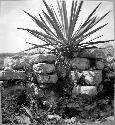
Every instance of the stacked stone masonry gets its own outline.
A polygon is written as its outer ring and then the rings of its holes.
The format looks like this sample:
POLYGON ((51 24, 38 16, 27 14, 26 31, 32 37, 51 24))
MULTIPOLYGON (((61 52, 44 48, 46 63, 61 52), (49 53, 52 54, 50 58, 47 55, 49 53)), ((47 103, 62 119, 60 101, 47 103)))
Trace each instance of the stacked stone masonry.
MULTIPOLYGON (((93 49, 91 50, 85 50, 81 52, 79 53, 81 54, 74 54, 78 56, 77 57, 75 56, 70 62, 72 69, 70 73, 70 80, 71 78, 77 88, 74 88, 74 93, 75 95, 75 90, 77 94, 84 93, 91 95, 94 95, 98 93, 97 89, 100 85, 102 80, 102 71, 105 65, 105 56, 103 51, 99 49, 93 49), (82 77, 84 80, 85 85, 78 87, 78 82, 82 77), (92 65, 92 60, 94 60, 92 65), (90 91, 91 88, 91 93, 90 91), (78 91, 79 89, 79 93, 78 91), (90 92, 87 92, 88 91, 90 92)), ((56 71, 55 64, 56 58, 54 55, 45 53, 46 54, 38 54, 27 56, 17 57, 19 56, 13 57, 8 57, 5 59, 4 60, 4 71, 3 69, 0 73, 0 80, 21 79, 27 80, 25 79, 27 78, 24 72, 25 65, 26 66, 33 66, 33 69, 37 75, 37 79, 38 83, 54 83, 56 84, 58 80, 58 77, 56 71)))
POLYGON ((105 65, 106 56, 105 55, 103 51, 99 49, 87 49, 89 50, 84 50, 78 54, 76 53, 74 53, 75 58, 71 61, 71 66, 72 64, 73 71, 71 71, 70 76, 73 81, 75 85, 72 92, 74 97, 75 96, 81 94, 94 95, 96 95, 99 91, 98 92, 100 85, 102 88, 101 84, 102 80, 102 71, 105 65), (83 85, 79 85, 79 82, 82 78, 83 85))

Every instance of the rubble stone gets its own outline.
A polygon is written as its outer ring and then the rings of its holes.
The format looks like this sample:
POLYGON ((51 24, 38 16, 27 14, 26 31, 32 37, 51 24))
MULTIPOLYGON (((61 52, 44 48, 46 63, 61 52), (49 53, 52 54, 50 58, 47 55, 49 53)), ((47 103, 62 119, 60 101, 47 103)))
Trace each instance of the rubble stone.
POLYGON ((98 69, 102 70, 104 67, 104 62, 102 61, 96 61, 96 69, 98 69))
POLYGON ((24 71, 17 71, 11 70, 13 71, 0 71, 0 80, 5 80, 18 79, 26 80, 26 75, 24 71))
POLYGON ((0 58, 0 70, 3 70, 4 68, 4 58, 0 58))
POLYGON ((78 70, 73 70, 75 71, 71 71, 70 74, 70 79, 75 83, 77 83, 81 76, 82 76, 82 72, 81 74, 78 70))
POLYGON ((37 73, 42 73, 46 74, 47 73, 51 73, 55 71, 55 67, 54 64, 50 64, 42 63, 37 63, 39 64, 34 64, 33 66, 33 70, 37 73))
POLYGON ((38 74, 37 79, 38 82, 41 83, 56 83, 58 79, 58 77, 56 73, 52 75, 44 75, 38 74))
POLYGON ((106 60, 108 61, 106 62, 110 62, 108 63, 113 62, 115 61, 115 57, 108 56, 106 60))
POLYGON ((81 57, 94 58, 106 59, 106 57, 103 51, 103 50, 96 48, 94 49, 84 49, 84 50, 80 52, 78 56, 81 57))
POLYGON ((86 58, 75 58, 71 61, 70 62, 70 63, 72 67, 72 68, 76 68, 79 69, 84 70, 89 68, 89 60, 86 58))
POLYGON ((36 55, 32 55, 30 61, 30 63, 34 63, 33 64, 46 62, 47 63, 51 63, 55 62, 56 58, 56 56, 52 54, 34 54, 36 55))
POLYGON ((25 66, 27 66, 29 63, 29 57, 25 56, 21 57, 15 57, 17 58, 13 57, 8 57, 4 59, 4 65, 5 69, 9 68, 10 69, 17 70, 21 70, 22 69, 23 70, 25 66))
POLYGON ((85 82, 89 85, 96 85, 97 86, 101 83, 102 79, 102 70, 94 70, 92 71, 82 71, 82 72, 85 77, 85 82))
POLYGON ((78 86, 72 89, 74 89, 72 92, 73 96, 81 94, 84 94, 92 96, 97 94, 97 87, 95 86, 78 86))

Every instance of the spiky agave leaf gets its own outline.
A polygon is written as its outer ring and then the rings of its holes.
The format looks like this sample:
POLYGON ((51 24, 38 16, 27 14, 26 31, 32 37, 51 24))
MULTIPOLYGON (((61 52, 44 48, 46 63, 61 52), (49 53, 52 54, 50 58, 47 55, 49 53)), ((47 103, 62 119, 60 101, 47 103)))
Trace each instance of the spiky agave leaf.
POLYGON ((92 15, 93 15, 101 4, 100 2, 96 7, 89 15, 85 21, 81 28, 85 26, 90 19, 92 15))
POLYGON ((105 24, 91 31, 84 35, 85 34, 80 34, 80 37, 75 37, 74 40, 75 41, 77 42, 74 42, 74 45, 79 45, 80 41, 81 42, 88 37, 93 34, 107 25, 109 23, 105 24), (78 38, 79 38, 79 39, 78 40, 78 38))
MULTIPOLYGON (((62 2, 57 1, 58 8, 58 12, 56 15, 56 12, 53 7, 51 7, 47 4, 45 0, 43 0, 43 2, 46 8, 48 13, 42 10, 44 15, 44 18, 39 14, 40 19, 39 19, 35 16, 33 16, 27 12, 25 10, 24 12, 30 16, 33 20, 46 34, 33 30, 26 29, 28 32, 32 34, 36 37, 53 46, 55 45, 53 44, 58 44, 54 47, 56 47, 56 49, 62 47, 70 47, 72 43, 72 46, 80 46, 80 43, 84 41, 88 37, 92 35, 99 30, 106 26, 108 24, 105 24, 89 32, 89 30, 90 30, 110 13, 110 11, 105 14, 101 17, 99 18, 95 16, 93 16, 94 14, 101 4, 100 2, 89 15, 85 21, 79 26, 78 31, 77 29, 73 35, 73 33, 75 29, 75 26, 77 22, 83 4, 83 0, 78 3, 78 1, 72 1, 71 11, 70 20, 67 17, 67 13, 66 2, 64 1, 60 1, 62 2), (60 18, 60 19, 57 18, 61 17, 60 18), (58 14, 60 15, 57 15, 58 14), (53 32, 54 31, 56 32, 53 32)), ((93 40, 89 40, 89 42, 94 40, 92 39, 93 40)), ((24 30, 23 27, 22 29, 24 30)))
MULTIPOLYGON (((45 22, 40 21, 37 17, 33 16, 27 12, 25 10, 24 12, 29 15, 36 24, 43 30, 47 33, 49 34, 50 33, 52 34, 52 31, 51 33, 49 29, 49 27, 48 27, 43 23, 45 22)), ((18 27, 18 29, 19 29, 19 28, 18 27)))
POLYGON ((80 46, 82 46, 85 45, 83 46, 88 45, 92 45, 102 43, 113 41, 115 40, 107 40, 105 41, 99 41, 91 42, 81 43, 80 46))
POLYGON ((46 2, 44 1, 46 0, 43 0, 44 3, 46 7, 49 14, 50 15, 48 15, 43 11, 46 17, 49 21, 55 30, 59 38, 63 40, 63 42, 67 42, 66 41, 59 27, 59 25, 58 21, 57 21, 55 16, 53 12, 46 2))
POLYGON ((40 32, 36 30, 25 29, 23 28, 17 28, 19 29, 26 30, 27 31, 36 37, 46 42, 46 43, 50 43, 48 44, 53 46, 56 45, 57 45, 59 41, 53 37, 51 37, 51 36, 44 33, 40 32), (53 43, 50 41, 55 41, 53 43))
POLYGON ((77 2, 79 1, 72 1, 70 17, 70 19, 68 19, 67 12, 66 4, 65 0, 61 1, 62 2, 57 1, 58 13, 56 11, 53 6, 49 6, 46 2, 47 1, 43 0, 43 2, 46 8, 47 12, 43 10, 42 9, 43 14, 42 12, 43 15, 39 14, 39 18, 36 18, 38 17, 32 15, 25 11, 24 12, 29 15, 32 19, 38 26, 40 28, 45 32, 39 32, 39 31, 21 28, 20 29, 28 31, 30 33, 36 37, 40 39, 45 42, 43 45, 39 46, 34 46, 35 48, 37 47, 49 49, 49 45, 53 47, 50 52, 55 54, 57 57, 56 65, 61 68, 62 71, 66 71, 64 70, 69 69, 69 61, 72 56, 72 53, 78 51, 79 51, 82 49, 86 49, 97 48, 96 44, 101 43, 112 41, 113 40, 101 41, 96 41, 96 39, 100 38, 102 35, 91 39, 88 41, 84 43, 84 42, 87 38, 95 33, 105 27, 108 23, 104 24, 100 26, 97 26, 97 24, 105 18, 110 12, 111 11, 109 11, 102 16, 100 17, 94 15, 94 14, 97 10, 101 4, 101 3, 98 4, 88 16, 78 27, 78 29, 75 29, 77 23, 79 19, 80 14, 84 2, 83 1, 77 2), (96 26, 98 27, 96 29, 95 25, 96 26), (66 63, 67 61, 67 65, 66 63))
POLYGON ((47 25, 45 21, 41 15, 39 13, 39 16, 41 20, 44 24, 48 31, 45 32, 49 35, 53 35, 56 39, 58 37, 54 34, 55 33, 51 31, 51 30, 47 25))

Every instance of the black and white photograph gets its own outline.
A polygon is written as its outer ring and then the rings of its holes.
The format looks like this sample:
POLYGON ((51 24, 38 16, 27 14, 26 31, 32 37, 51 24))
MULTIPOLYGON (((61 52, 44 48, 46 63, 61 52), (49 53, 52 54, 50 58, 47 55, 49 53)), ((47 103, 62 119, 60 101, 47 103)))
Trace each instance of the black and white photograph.
POLYGON ((114 85, 115 77, 115 27, 114 23, 115 15, 115 0, 0 0, 0 125, 114 125, 114 93, 115 83, 114 85))

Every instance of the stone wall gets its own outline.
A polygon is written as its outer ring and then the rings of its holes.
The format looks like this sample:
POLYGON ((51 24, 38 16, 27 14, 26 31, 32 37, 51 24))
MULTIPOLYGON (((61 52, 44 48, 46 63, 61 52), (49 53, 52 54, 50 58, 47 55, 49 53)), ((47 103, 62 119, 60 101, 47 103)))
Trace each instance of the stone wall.
MULTIPOLYGON (((69 77, 71 81, 74 85, 72 92, 72 97, 83 98, 78 95, 89 95, 86 98, 81 101, 78 98, 79 103, 80 101, 80 106, 74 103, 68 103, 67 107, 72 107, 74 106, 77 107, 77 105, 80 111, 81 102, 84 104, 83 102, 90 96, 91 97, 96 95, 103 90, 103 85, 102 83, 103 79, 103 75, 107 77, 107 79, 110 78, 115 78, 115 75, 113 69, 115 69, 114 57, 108 57, 107 59, 103 51, 98 49, 94 49, 92 50, 85 50, 78 54, 79 53, 74 53, 74 58, 70 60, 71 69, 69 77), (107 67, 107 69, 106 73, 104 75, 103 73, 103 69, 106 70, 107 67), (110 70, 108 70, 109 66, 110 70)), ((45 53, 46 54, 42 54, 28 55, 22 56, 8 57, 4 59, 4 65, 3 70, 0 70, 0 80, 4 85, 7 80, 6 84, 9 84, 8 81, 12 82, 12 80, 21 81, 19 80, 24 80, 24 81, 28 80, 28 74, 29 73, 25 72, 25 68, 28 72, 30 71, 35 73, 37 77, 37 81, 41 86, 45 85, 50 86, 51 84, 55 86, 59 79, 56 70, 55 64, 56 58, 54 55, 45 53)), ((22 84, 7 88, 4 91, 2 96, 8 96, 12 94, 12 93, 16 96, 18 96, 22 91, 26 89, 22 84)), ((52 104, 56 99, 55 95, 52 90, 48 95, 47 93, 48 100, 52 101, 52 104)), ((42 92, 44 91, 39 91, 36 95, 42 96, 42 92)), ((84 107, 88 110, 90 109, 86 106, 84 107)), ((84 114, 84 111, 80 113, 84 114)))
MULTIPOLYGON (((103 76, 102 70, 106 67, 112 67, 114 70, 114 57, 109 57, 107 58, 103 51, 100 49, 86 49, 88 50, 84 50, 79 53, 74 53, 74 57, 70 62, 71 68, 72 66, 70 73, 70 78, 74 84, 73 93, 74 96, 80 94, 96 95, 98 92, 102 91, 103 85, 101 85, 102 79, 103 81, 102 74, 103 76)), ((4 59, 4 70, 1 70, 0 73, 0 81, 9 80, 27 80, 28 78, 26 72, 25 74, 25 69, 32 69, 35 73, 37 76, 37 82, 40 84, 56 84, 58 80, 58 76, 56 70, 55 64, 56 58, 57 57, 51 54, 43 53, 45 54, 40 54, 30 55, 20 56, 8 57, 4 59)), ((114 77, 114 71, 110 71, 112 72, 106 72, 105 76, 108 78, 110 77, 114 77)))
MULTIPOLYGON (((79 93, 89 93, 88 92, 92 95, 98 94, 97 93, 97 88, 99 87, 102 80, 102 71, 105 65, 105 63, 106 59, 103 51, 99 49, 93 49, 89 50, 90 49, 82 51, 78 54, 74 53, 74 57, 70 62, 72 69, 70 73, 70 78, 74 83, 76 87, 74 89, 74 95, 76 90, 77 95, 79 93), (81 85, 78 90, 78 86, 81 79, 83 83, 81 85), (91 92, 89 92, 90 90, 91 87, 91 92)), ((51 83, 56 84, 58 80, 58 77, 56 71, 55 64, 56 58, 54 55, 45 53, 45 54, 26 55, 21 57, 17 56, 12 57, 8 57, 4 59, 4 70, 0 71, 0 80, 9 80, 14 79, 19 80, 17 79, 27 80, 27 77, 25 73, 25 68, 29 67, 30 69, 30 66, 37 75, 37 79, 38 83, 42 84, 51 83)))
POLYGON ((71 62, 71 64, 73 68, 73 71, 71 71, 71 77, 74 82, 76 85, 73 90, 73 94, 74 96, 80 94, 96 95, 98 92, 98 90, 102 81, 102 71, 105 65, 105 63, 106 59, 103 51, 99 49, 93 49, 89 50, 90 49, 86 50, 83 50, 79 55, 78 53, 77 58, 75 53, 75 57, 71 62))

